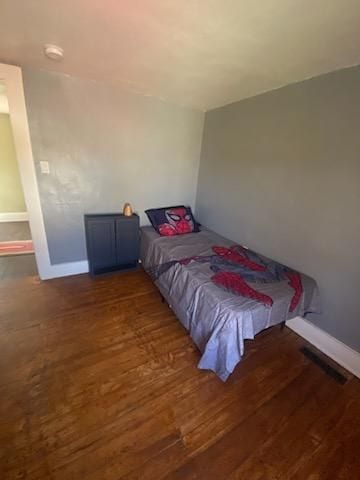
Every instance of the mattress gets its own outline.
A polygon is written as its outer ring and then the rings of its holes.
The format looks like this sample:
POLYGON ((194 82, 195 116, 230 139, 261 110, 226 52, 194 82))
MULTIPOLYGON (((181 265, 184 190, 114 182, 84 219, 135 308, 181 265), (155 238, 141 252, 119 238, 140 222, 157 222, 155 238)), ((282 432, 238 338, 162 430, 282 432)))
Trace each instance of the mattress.
POLYGON ((250 250, 229 240, 206 228, 201 228, 201 232, 162 238, 151 226, 141 228, 141 260, 143 266, 197 346, 202 354, 198 367, 212 370, 224 381, 228 378, 244 354, 244 339, 251 339, 262 330, 297 316, 320 312, 318 286, 312 278, 250 250))

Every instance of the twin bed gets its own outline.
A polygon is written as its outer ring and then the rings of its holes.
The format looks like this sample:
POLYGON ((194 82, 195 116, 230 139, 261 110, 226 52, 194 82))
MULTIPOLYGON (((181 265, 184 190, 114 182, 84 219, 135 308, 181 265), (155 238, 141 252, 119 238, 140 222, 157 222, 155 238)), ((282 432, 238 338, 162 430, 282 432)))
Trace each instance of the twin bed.
POLYGON ((162 236, 150 226, 141 228, 141 257, 142 265, 190 335, 202 354, 198 367, 214 371, 223 381, 227 380, 244 353, 244 339, 251 339, 262 330, 297 316, 304 316, 310 312, 319 312, 318 287, 312 278, 271 260, 233 242, 205 228, 201 228, 199 232, 184 235, 162 236))

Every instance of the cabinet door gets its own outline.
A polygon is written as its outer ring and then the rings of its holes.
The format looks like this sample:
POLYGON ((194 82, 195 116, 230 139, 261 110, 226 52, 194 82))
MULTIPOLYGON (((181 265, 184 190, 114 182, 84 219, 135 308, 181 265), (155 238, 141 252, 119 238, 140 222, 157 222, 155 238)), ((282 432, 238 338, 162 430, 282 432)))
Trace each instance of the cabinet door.
POLYGON ((138 261, 139 253, 139 218, 134 216, 132 217, 123 217, 116 220, 116 232, 117 254, 117 260, 119 265, 124 265, 133 263, 138 261))
POLYGON ((115 220, 111 217, 99 217, 97 218, 92 218, 87 220, 87 238, 90 267, 93 272, 97 270, 115 266, 117 262, 116 253, 115 230, 115 220))

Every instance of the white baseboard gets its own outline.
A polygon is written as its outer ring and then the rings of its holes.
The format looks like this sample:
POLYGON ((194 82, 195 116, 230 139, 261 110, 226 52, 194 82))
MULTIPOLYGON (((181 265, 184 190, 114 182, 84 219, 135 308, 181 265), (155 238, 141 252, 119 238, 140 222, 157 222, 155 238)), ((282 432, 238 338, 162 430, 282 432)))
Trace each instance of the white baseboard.
POLYGON ((286 324, 289 328, 312 344, 321 351, 350 372, 357 377, 360 378, 360 353, 352 349, 340 341, 301 317, 297 317, 287 321, 286 324))
POLYGON ((41 278, 44 280, 61 277, 81 274, 89 272, 88 260, 72 262, 67 263, 55 264, 52 265, 44 271, 42 273, 41 278))
POLYGON ((7 212, 5 213, 0 213, 0 222, 17 222, 28 221, 28 213, 26 212, 7 212))

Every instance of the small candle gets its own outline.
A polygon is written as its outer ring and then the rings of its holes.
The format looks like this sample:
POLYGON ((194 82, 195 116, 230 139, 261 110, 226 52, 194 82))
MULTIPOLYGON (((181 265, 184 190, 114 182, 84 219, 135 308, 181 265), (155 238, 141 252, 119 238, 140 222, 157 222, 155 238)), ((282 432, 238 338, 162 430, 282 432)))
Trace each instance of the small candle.
POLYGON ((131 203, 125 203, 123 210, 124 217, 125 216, 132 216, 133 212, 132 208, 130 204, 131 203))

